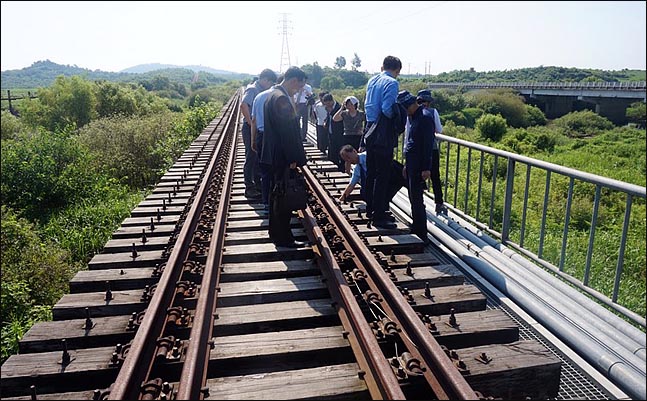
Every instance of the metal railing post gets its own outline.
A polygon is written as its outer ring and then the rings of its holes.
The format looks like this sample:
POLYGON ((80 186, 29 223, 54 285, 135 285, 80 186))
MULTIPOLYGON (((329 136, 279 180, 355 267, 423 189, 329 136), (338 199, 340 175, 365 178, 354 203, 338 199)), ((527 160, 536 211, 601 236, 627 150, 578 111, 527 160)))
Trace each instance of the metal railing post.
POLYGON ((514 187, 514 179, 515 161, 509 157, 508 160, 506 178, 506 185, 504 203, 503 217, 502 228, 502 242, 506 243, 509 238, 510 228, 510 222, 512 203, 512 199, 514 187))

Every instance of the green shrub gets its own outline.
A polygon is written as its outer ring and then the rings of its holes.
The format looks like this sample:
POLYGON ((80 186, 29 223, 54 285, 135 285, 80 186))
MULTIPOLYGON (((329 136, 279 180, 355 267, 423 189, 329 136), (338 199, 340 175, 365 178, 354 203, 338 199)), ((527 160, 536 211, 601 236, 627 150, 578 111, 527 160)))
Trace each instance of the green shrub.
POLYGON ((626 111, 626 118, 635 123, 640 127, 644 128, 646 123, 647 117, 647 105, 643 102, 635 102, 628 107, 626 111))
POLYGON ((51 131, 60 131, 69 126, 76 127, 82 127, 96 117, 96 97, 92 83, 78 76, 67 78, 60 75, 50 87, 38 89, 38 99, 24 102, 21 112, 25 121, 34 127, 42 126, 51 131))
POLYGON ((483 110, 485 113, 495 115, 499 114, 506 120, 509 125, 516 128, 529 126, 528 113, 523 98, 514 92, 508 89, 495 90, 477 91, 474 95, 475 106, 483 110))
POLYGON ((25 219, 18 217, 12 209, 2 205, 2 213, 0 249, 2 250, 2 259, 1 264, 3 289, 2 294, 2 320, 6 321, 11 313, 21 313, 35 305, 53 305, 68 289, 68 282, 72 277, 76 270, 71 261, 70 254, 52 241, 41 239, 38 234, 38 227, 25 219), (4 291, 5 288, 12 288, 16 291, 4 291))
POLYGON ((489 139, 493 141, 499 141, 507 131, 507 127, 506 120, 500 115, 484 114, 477 120, 475 126, 476 130, 480 133, 481 137, 485 139, 489 139))
POLYGON ((17 134, 23 130, 23 126, 22 122, 8 111, 2 109, 1 113, 0 124, 0 139, 14 139, 17 135, 17 134))
POLYGON ((569 113, 553 121, 553 126, 557 128, 565 135, 569 137, 576 138, 594 136, 605 130, 610 130, 615 126, 607 119, 589 110, 582 110, 569 113))
POLYGON ((30 134, 21 135, 17 140, 2 140, 1 150, 0 191, 3 203, 17 210, 22 210, 26 218, 44 220, 53 211, 87 197, 91 194, 93 184, 97 178, 96 166, 89 152, 73 138, 65 134, 55 134, 43 130, 30 134))
POLYGON ((545 116, 543 112, 537 107, 532 105, 525 105, 527 114, 527 118, 528 126, 545 125, 547 121, 545 116))
POLYGON ((81 129, 78 136, 79 141, 89 148, 100 162, 102 167, 110 176, 128 185, 132 188, 142 188, 156 183, 161 175, 161 171, 164 166, 164 159, 162 155, 155 151, 157 144, 165 138, 172 130, 175 123, 179 116, 170 112, 165 112, 139 117, 109 117, 96 120, 81 129))
POLYGON ((140 193, 129 193, 126 187, 120 186, 114 182, 109 181, 103 186, 97 186, 95 198, 85 200, 54 214, 43 228, 43 233, 62 247, 70 252, 72 260, 86 264, 94 254, 100 251, 123 220, 130 215, 130 211, 145 197, 140 193))
POLYGON ((475 123, 477 119, 483 115, 483 110, 478 108, 469 107, 463 109, 462 112, 466 119, 466 126, 470 128, 474 128, 475 123))

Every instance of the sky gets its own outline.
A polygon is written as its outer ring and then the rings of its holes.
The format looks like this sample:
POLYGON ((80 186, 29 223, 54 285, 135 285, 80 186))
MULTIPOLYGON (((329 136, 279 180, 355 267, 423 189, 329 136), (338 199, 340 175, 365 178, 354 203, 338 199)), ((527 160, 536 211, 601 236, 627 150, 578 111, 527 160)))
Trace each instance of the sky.
POLYGON ((333 66, 338 55, 345 57, 348 69, 356 52, 361 61, 360 71, 378 72, 385 56, 392 55, 401 58, 404 74, 433 74, 473 68, 477 71, 492 71, 544 66, 587 68, 609 70, 646 69, 646 1, 626 1, 613 2, 581 1, 520 2, 398 1, 350 1, 338 2, 294 1, 258 2, 252 1, 184 2, 59 2, 1 1, 1 71, 21 69, 41 60, 90 69, 115 72, 140 64, 155 63, 182 65, 198 65, 241 73, 257 74, 263 69, 286 70, 288 63, 299 66, 318 62, 320 66, 333 66))

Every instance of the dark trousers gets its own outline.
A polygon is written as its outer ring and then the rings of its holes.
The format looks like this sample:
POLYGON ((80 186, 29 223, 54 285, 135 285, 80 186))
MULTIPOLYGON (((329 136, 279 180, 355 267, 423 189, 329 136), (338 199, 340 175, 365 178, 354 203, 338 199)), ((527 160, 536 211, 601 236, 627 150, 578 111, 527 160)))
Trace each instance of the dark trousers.
POLYGON ((309 113, 308 111, 309 107, 308 107, 307 103, 298 103, 297 106, 297 112, 299 119, 301 131, 301 137, 302 141, 305 140, 308 126, 309 113))
MULTIPOLYGON (((403 170, 403 165, 399 162, 395 160, 392 160, 391 175, 390 173, 389 182, 386 192, 386 206, 385 211, 389 210, 388 209, 388 205, 395 195, 403 186, 407 187, 407 180, 402 176, 403 170)), ((363 201, 367 202, 366 189, 363 185, 360 189, 360 195, 363 201)))
POLYGON ((260 175, 258 169, 258 154, 251 149, 251 127, 246 121, 242 128, 242 136, 245 149, 245 161, 243 169, 244 173, 244 181, 246 189, 251 189, 260 186, 260 175))
MULTIPOLYGON (((262 200, 263 205, 269 205, 269 201, 270 193, 272 186, 273 177, 272 170, 272 166, 273 165, 259 162, 260 184, 261 188, 262 200)), ((256 143, 256 147, 259 155, 262 151, 262 144, 264 132, 262 131, 257 131, 256 143)))
POLYGON ((346 144, 351 145, 359 152, 359 148, 361 137, 361 135, 344 135, 343 138, 343 144, 346 145, 346 144))
POLYGON ((422 178, 420 168, 418 167, 419 163, 413 166, 407 163, 407 183, 409 198, 411 206, 412 226, 412 232, 425 240, 427 231, 426 226, 426 214, 423 196, 423 191, 426 187, 425 183, 422 178))
MULTIPOLYGON (((276 191, 273 190, 270 196, 269 225, 269 237, 275 245, 284 245, 295 240, 290 227, 290 222, 292 215, 292 210, 285 210, 281 205, 278 196, 276 195, 276 191)), ((283 175, 284 168, 280 168, 281 174, 277 175, 275 171, 273 175, 274 183, 278 183, 284 178, 283 175)))
POLYGON ((367 148, 366 153, 367 174, 366 181, 367 185, 366 200, 367 205, 366 208, 367 213, 373 213, 373 220, 377 221, 386 219, 385 212, 388 207, 387 190, 392 170, 393 152, 378 150, 367 148))
POLYGON ((431 177, 430 175, 434 196, 434 200, 436 204, 443 204, 443 199, 442 186, 441 184, 439 167, 440 163, 440 151, 437 149, 432 150, 431 171, 431 177))
POLYGON ((320 125, 316 125, 317 141, 317 147, 321 152, 325 152, 328 149, 329 145, 329 135, 327 131, 324 126, 320 125))
POLYGON ((343 135, 335 134, 329 134, 328 160, 332 162, 337 165, 340 172, 345 172, 344 164, 345 165, 344 161, 340 157, 339 153, 341 149, 344 144, 344 139, 343 135))

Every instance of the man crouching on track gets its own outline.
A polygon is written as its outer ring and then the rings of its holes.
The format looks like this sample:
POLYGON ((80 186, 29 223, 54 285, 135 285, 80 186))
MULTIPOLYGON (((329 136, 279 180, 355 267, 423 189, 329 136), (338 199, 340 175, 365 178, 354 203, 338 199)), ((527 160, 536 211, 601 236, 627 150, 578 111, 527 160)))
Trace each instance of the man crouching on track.
MULTIPOLYGON (((306 164, 306 157, 301 138, 301 132, 295 107, 291 99, 305 84, 307 76, 299 67, 290 67, 284 74, 282 82, 275 86, 264 105, 264 129, 263 144, 259 162, 271 165, 274 176, 274 187, 276 188, 284 183, 287 169, 295 169, 306 164)), ((272 191, 270 198, 269 229, 269 236, 275 245, 296 248, 306 246, 305 242, 295 241, 290 228, 290 222, 293 212, 282 206, 276 191, 272 191)))

